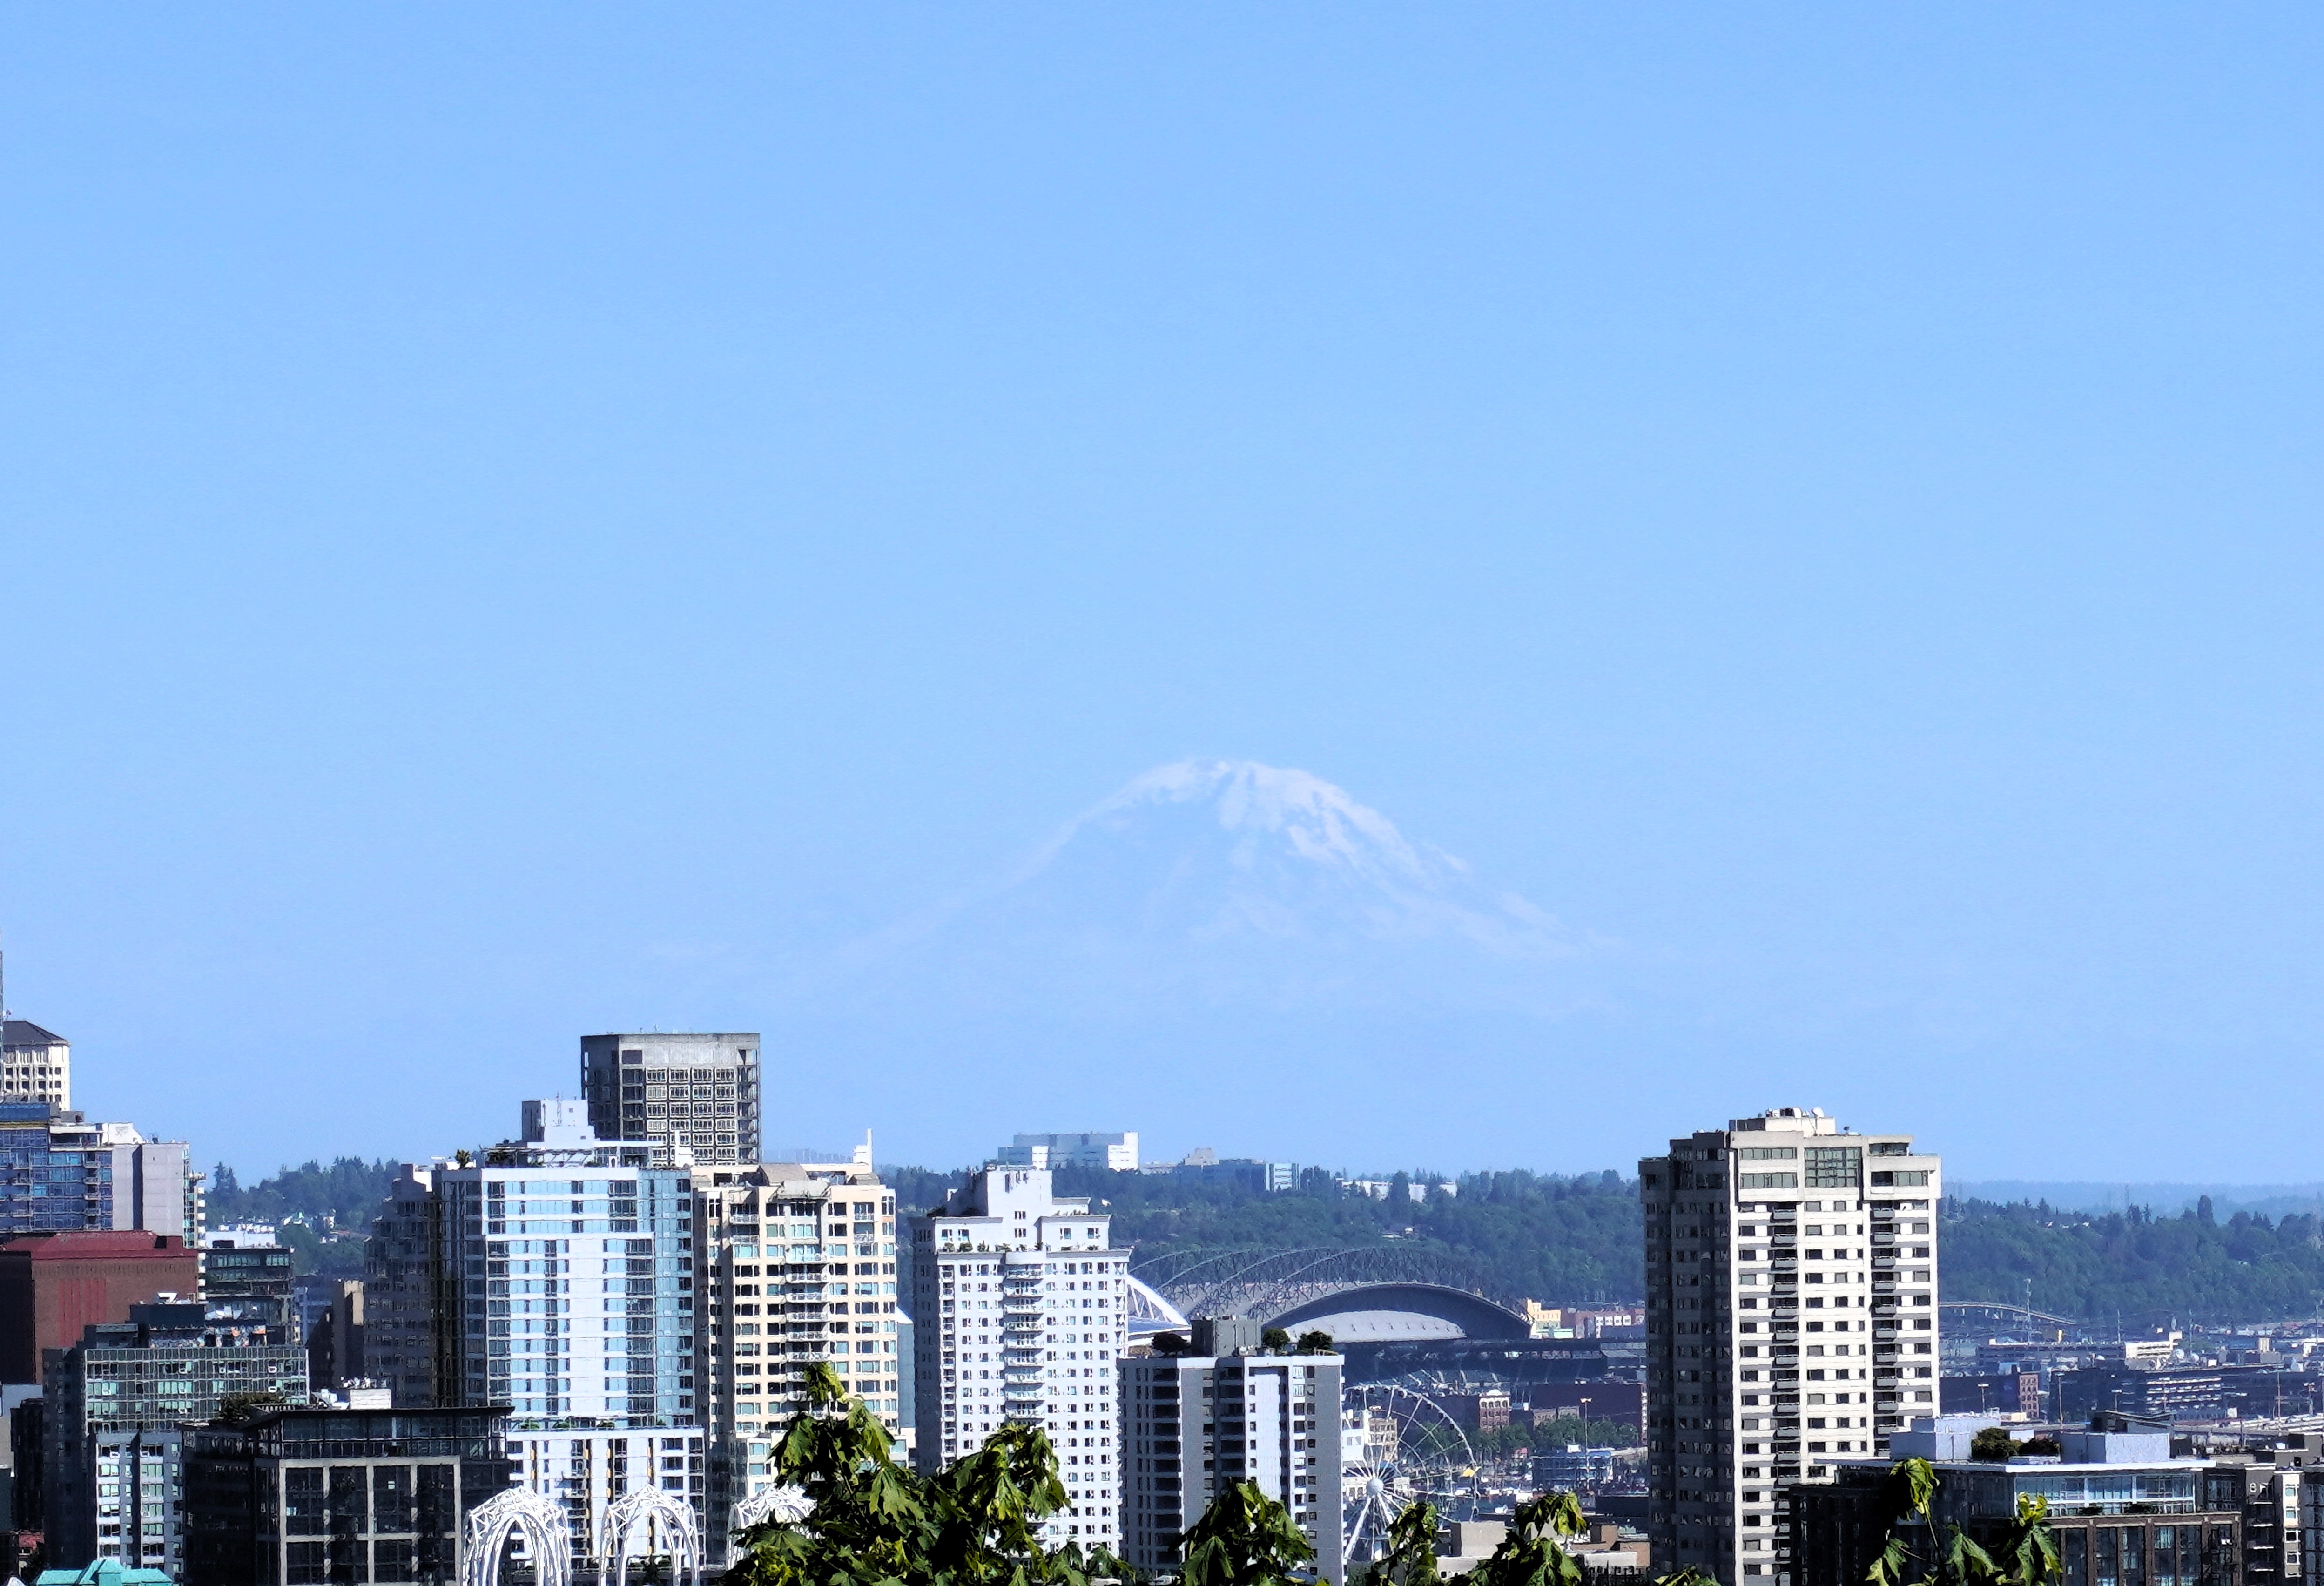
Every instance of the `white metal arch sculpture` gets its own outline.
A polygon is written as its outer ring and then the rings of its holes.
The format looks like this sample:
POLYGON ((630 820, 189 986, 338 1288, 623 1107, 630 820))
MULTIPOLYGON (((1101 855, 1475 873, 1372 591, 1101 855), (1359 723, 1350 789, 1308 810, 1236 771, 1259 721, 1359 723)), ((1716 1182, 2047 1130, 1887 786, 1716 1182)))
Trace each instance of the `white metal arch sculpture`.
POLYGON ((641 1487, 625 1493, 608 1506, 604 1517, 601 1550, 606 1560, 605 1586, 626 1586, 626 1571, 632 1553, 632 1538, 640 1526, 646 1526, 650 1539, 652 1526, 659 1522, 672 1564, 672 1586, 700 1586, 704 1561, 700 1537, 693 1508, 685 1498, 653 1487, 641 1487))
POLYGON ((770 1520, 789 1526, 802 1522, 812 1514, 814 1506, 803 1489, 790 1485, 772 1484, 736 1502, 733 1507, 730 1529, 737 1532, 770 1520))
POLYGON ((460 1567, 461 1586, 498 1586, 502 1554, 512 1533, 521 1533, 534 1565, 537 1586, 571 1586, 572 1564, 567 1515, 561 1504, 527 1489, 512 1488, 478 1505, 468 1516, 460 1567))

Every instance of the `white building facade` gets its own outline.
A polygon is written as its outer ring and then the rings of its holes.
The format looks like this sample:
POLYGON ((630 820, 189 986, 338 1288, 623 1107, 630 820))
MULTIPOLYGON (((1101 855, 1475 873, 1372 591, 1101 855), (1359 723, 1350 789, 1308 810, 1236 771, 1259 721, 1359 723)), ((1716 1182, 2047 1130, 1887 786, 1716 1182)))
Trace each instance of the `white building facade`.
POLYGON ((810 1364, 825 1361, 893 1435, 907 1442, 901 1414, 903 1381, 909 1370, 908 1327, 899 1308, 895 1194, 878 1181, 866 1147, 853 1162, 696 1169, 696 1245, 703 1261, 700 1402, 711 1436, 709 1500, 712 1562, 723 1562, 733 1507, 776 1482, 773 1450, 791 1419, 805 1409, 804 1376, 810 1364))
POLYGON ((1783 1540, 1781 1489, 1795 1481, 1829 1479, 1831 1459, 1882 1455, 1911 1415, 1935 1414, 1939 1357, 1934 1208, 1942 1193, 1940 1158, 1914 1149, 1911 1136, 1848 1132, 1819 1111, 1785 1108, 1672 1141, 1669 1154, 1640 1162, 1646 1243, 1649 1533, 1657 1566, 1692 1566, 1722 1581, 1791 1574, 1783 1540))
POLYGON ((1046 1168, 997 1166, 973 1173, 942 1208, 914 1219, 912 1257, 918 1469, 932 1472, 974 1451, 993 1432, 1010 1422, 1041 1426, 1055 1445, 1068 1503, 1046 1524, 1045 1540, 1120 1550, 1121 1476, 1118 1363, 1127 1347, 1128 1251, 1111 1249, 1109 1217, 1091 1211, 1087 1199, 1057 1198, 1046 1168))
POLYGON ((1120 1423, 1125 1431, 1121 1557, 1150 1573, 1179 1567, 1177 1539, 1223 1487, 1248 1480, 1284 1506, 1317 1553, 1311 1568, 1335 1586, 1344 1579, 1342 1524, 1341 1360, 1337 1354, 1266 1354, 1259 1351, 1259 1323, 1240 1320, 1195 1323, 1194 1354, 1164 1355, 1143 1349, 1123 1360, 1120 1423))

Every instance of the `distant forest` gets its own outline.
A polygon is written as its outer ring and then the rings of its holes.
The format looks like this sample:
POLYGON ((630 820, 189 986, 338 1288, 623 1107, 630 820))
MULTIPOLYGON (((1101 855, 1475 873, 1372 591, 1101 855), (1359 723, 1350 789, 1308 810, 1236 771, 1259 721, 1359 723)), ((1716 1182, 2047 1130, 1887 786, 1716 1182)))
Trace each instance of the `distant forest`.
MULTIPOLYGON (((1263 1194, 1214 1178, 1059 1169, 1057 1192, 1100 1201, 1113 1217, 1114 1236, 1149 1257, 1200 1249, 1382 1248, 1443 1257, 1445 1269, 1497 1296, 1560 1304, 1635 1301, 1642 1296, 1640 1216, 1635 1184, 1612 1172, 1566 1176, 1517 1171, 1461 1175, 1456 1196, 1413 1194, 1414 1175, 1396 1175, 1386 1200, 1342 1192, 1326 1170, 1307 1169, 1295 1191, 1263 1194)), ((1943 1203, 1940 1272, 1944 1299, 2025 1303, 2043 1312, 2136 1328, 2178 1323, 2276 1321, 2324 1314, 2324 1226, 2314 1214, 2215 1216, 2208 1199, 2179 1216, 2159 1217, 2144 1209, 2098 1213, 1955 1197, 1943 1203)), ((359 1237, 384 1198, 395 1165, 350 1157, 285 1168, 247 1188, 227 1166, 215 1168, 208 1198, 211 1223, 307 1218, 283 1232, 302 1273, 360 1274, 360 1237, 326 1238, 327 1227, 359 1237)), ((935 1205, 962 1176, 908 1166, 881 1168, 907 1211, 935 1205)))
POLYGON ((2133 1329, 2169 1323, 2277 1321, 2316 1316, 2324 1302, 2324 1231, 2315 1215, 2294 1214, 2272 1222, 2265 1215, 2240 1212, 2219 1222, 2208 1197, 2178 1216, 2159 1217, 2143 1207, 2107 1213, 2056 1211, 2045 1205, 1948 1199, 1941 1226, 1940 1274, 1942 1298, 2022 1304, 2029 1297, 2034 1309, 2095 1322, 2119 1319, 2133 1329))

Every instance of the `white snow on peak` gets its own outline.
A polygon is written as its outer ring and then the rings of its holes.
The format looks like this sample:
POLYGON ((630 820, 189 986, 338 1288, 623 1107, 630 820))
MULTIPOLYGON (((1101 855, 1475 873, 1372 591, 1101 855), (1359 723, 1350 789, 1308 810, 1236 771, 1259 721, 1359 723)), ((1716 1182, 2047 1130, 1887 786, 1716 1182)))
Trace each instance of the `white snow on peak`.
POLYGON ((1312 863, 1342 866, 1380 881, 1430 885, 1437 881, 1439 869, 1464 870, 1458 862, 1433 850, 1424 855, 1379 812, 1358 802, 1343 789, 1306 771, 1272 767, 1256 761, 1189 759, 1157 767, 1139 776, 1073 823, 1059 843, 1087 825, 1105 825, 1154 805, 1210 802, 1221 829, 1235 835, 1274 836, 1312 863))

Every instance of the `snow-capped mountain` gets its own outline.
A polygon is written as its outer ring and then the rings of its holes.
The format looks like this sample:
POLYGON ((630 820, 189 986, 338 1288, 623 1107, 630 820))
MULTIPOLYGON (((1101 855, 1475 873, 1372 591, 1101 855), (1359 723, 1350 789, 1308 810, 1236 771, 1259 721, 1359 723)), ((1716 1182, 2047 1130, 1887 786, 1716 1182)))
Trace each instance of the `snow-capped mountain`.
POLYGON ((894 996, 935 992, 968 1008, 1040 1007, 1054 1012, 1125 1012, 1159 1000, 1183 1004, 1513 1006, 1557 1001, 1558 968, 1585 953, 1586 941, 1523 899, 1483 884, 1461 860, 1404 835, 1388 817, 1314 774, 1248 761, 1190 760, 1154 768, 1075 818, 1011 872, 857 947, 850 958, 894 996))

